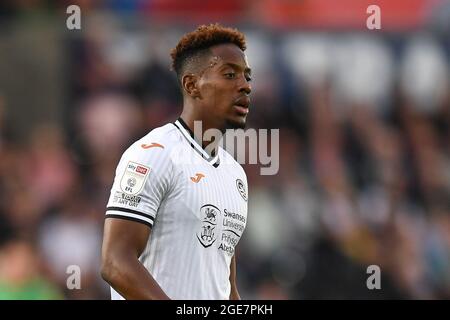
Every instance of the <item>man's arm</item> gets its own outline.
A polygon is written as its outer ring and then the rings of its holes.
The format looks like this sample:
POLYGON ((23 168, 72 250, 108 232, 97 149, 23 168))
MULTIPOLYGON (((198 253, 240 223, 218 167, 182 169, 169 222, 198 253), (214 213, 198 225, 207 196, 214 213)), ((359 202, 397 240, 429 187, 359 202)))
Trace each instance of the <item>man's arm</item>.
POLYGON ((230 279, 231 289, 230 296, 230 300, 239 300, 241 299, 239 294, 238 291, 236 283, 236 253, 232 258, 230 266, 230 279))
POLYGON ((112 287, 126 299, 169 299, 155 280, 138 259, 145 248, 150 232, 150 228, 143 224, 131 221, 113 218, 106 218, 104 226, 104 233, 102 251, 102 259, 101 274, 104 280, 109 283, 112 287))

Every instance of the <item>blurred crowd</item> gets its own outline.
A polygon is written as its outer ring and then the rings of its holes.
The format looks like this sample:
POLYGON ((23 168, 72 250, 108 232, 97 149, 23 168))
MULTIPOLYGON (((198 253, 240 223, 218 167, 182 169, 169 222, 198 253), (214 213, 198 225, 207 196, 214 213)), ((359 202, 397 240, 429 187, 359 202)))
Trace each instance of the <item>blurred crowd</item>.
MULTIPOLYGON (((238 285, 244 299, 450 299, 450 44, 449 37, 430 32, 392 34, 361 32, 269 32, 263 27, 242 25, 248 44, 247 56, 253 71, 251 110, 247 127, 280 129, 280 170, 276 176, 261 176, 259 165, 244 165, 249 181, 249 216, 246 231, 237 249, 238 285), (381 290, 369 290, 366 283, 369 265, 378 265, 381 271, 381 290)), ((109 299, 109 288, 99 275, 103 220, 116 165, 122 153, 129 144, 149 131, 177 118, 181 111, 182 103, 175 75, 170 68, 169 52, 182 34, 194 27, 122 21, 115 15, 91 15, 82 32, 61 35, 65 57, 59 81, 64 95, 61 120, 32 120, 27 139, 18 139, 8 115, 11 98, 0 89, 0 299, 109 299), (71 290, 67 288, 68 268, 73 264, 81 269, 81 290, 71 290)), ((24 93, 29 84, 21 83, 24 93)))

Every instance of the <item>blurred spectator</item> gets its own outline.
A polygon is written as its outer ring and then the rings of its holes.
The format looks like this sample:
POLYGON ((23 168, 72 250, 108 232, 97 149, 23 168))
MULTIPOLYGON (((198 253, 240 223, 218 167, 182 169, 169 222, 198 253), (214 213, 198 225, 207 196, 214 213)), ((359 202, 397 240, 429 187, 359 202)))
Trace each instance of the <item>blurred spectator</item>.
POLYGON ((37 253, 36 249, 29 242, 21 240, 11 240, 0 248, 0 299, 17 300, 37 300, 60 299, 63 297, 59 289, 52 283, 45 279, 42 269, 41 260, 37 253))

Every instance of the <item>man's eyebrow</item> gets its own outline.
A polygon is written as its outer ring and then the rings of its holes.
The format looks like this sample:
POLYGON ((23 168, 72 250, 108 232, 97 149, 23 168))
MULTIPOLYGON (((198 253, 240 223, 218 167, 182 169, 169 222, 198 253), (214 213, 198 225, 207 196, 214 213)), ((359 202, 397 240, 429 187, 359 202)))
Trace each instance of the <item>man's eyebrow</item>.
MULTIPOLYGON (((242 70, 243 69, 241 65, 230 62, 226 62, 220 67, 222 68, 226 66, 230 66, 236 69, 242 70)), ((245 69, 244 67, 244 72, 249 73, 247 74, 251 74, 252 71, 251 68, 247 67, 245 69)))

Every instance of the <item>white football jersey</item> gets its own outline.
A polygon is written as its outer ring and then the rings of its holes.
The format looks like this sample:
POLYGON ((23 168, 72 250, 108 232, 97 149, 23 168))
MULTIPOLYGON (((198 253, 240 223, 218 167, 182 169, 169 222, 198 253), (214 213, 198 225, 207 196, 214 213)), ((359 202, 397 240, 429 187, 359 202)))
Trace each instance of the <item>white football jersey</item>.
MULTIPOLYGON (((107 205, 106 218, 116 218, 130 220, 145 224, 152 229, 146 247, 139 259, 167 295, 172 299, 229 299, 231 286, 229 280, 231 258, 246 226, 248 189, 246 175, 242 167, 230 154, 220 147, 215 157, 210 157, 193 138, 193 134, 180 117, 175 123, 170 123, 155 129, 129 147, 124 153, 118 165, 109 200, 107 205)), ((122 299, 120 295, 111 288, 113 299, 122 299)))

